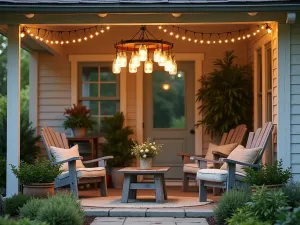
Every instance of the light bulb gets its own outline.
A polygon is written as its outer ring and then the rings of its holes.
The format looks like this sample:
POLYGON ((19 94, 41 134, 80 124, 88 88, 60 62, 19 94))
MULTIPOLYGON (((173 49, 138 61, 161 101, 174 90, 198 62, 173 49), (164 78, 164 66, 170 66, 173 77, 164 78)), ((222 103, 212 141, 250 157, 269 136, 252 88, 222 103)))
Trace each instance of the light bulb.
POLYGON ((256 34, 256 32, 253 32, 254 37, 256 34))
POLYGON ((265 29, 265 26, 263 25, 262 24, 261 29, 265 29))
POLYGON ((222 42, 222 40, 220 38, 218 42, 221 44, 222 42))
POLYGON ((91 33, 89 37, 92 39, 94 37, 91 33))
POLYGON ((57 40, 56 39, 55 44, 58 44, 60 42, 57 40))
POLYGON ((190 38, 188 38, 189 43, 192 39, 190 38))
POLYGON ((165 34, 167 31, 167 29, 164 29, 165 34))
POLYGON ((166 52, 163 52, 160 57, 159 62, 158 61, 159 66, 165 66, 165 64, 167 60, 167 56, 166 52))
POLYGON ((228 41, 229 40, 225 39, 225 43, 228 43, 228 41))
POLYGON ((105 32, 103 28, 101 28, 100 32, 103 34, 105 32))
POLYGON ((40 41, 43 41, 43 39, 44 38, 40 37, 40 41))
POLYGON ((140 61, 146 61, 147 57, 147 47, 146 46, 142 44, 141 46, 140 44, 139 51, 139 57, 140 61))
POLYGON ((194 43, 197 43, 199 41, 196 39, 194 39, 194 43))
POLYGON ((28 29, 25 31, 29 34, 31 32, 30 29, 28 29))
POLYGON ((95 35, 98 36, 99 34, 98 30, 97 32, 96 30, 95 35))
POLYGON ((84 37, 84 40, 87 41, 87 37, 84 37))
POLYGON ((241 37, 240 36, 236 39, 241 40, 241 37))
POLYGON ((32 33, 30 33, 30 36, 33 37, 35 35, 32 33))
POLYGON ((69 41, 68 40, 64 43, 69 44, 69 41))
POLYGON ((170 75, 176 75, 177 73, 177 65, 175 60, 173 60, 172 67, 172 68, 169 72, 170 75))
POLYGON ((44 42, 49 43, 49 40, 48 39, 44 42))
POLYGON ((51 41, 50 44, 53 44, 55 42, 51 41))
POLYGON ((159 62, 161 54, 161 50, 162 49, 159 48, 155 49, 154 54, 154 62, 159 62))
POLYGON ((232 37, 231 42, 235 42, 235 39, 233 38, 232 37))
POLYGON ((172 32, 168 33, 171 35, 169 36, 173 36, 174 33, 172 32))
POLYGON ((23 32, 21 32, 20 36, 22 39, 25 35, 25 33, 23 32))
POLYGON ((185 40, 187 38, 184 36, 183 35, 182 40, 185 40))
POLYGON ((139 67, 140 66, 140 62, 138 53, 137 52, 133 52, 131 57, 131 61, 132 63, 135 67, 139 67))
POLYGON ((39 39, 39 36, 37 35, 36 34, 35 39, 39 39))
POLYGON ((158 29, 162 29, 162 26, 158 26, 158 29))
POLYGON ((209 40, 208 39, 207 44, 210 44, 212 42, 209 40))
POLYGON ((242 38, 245 39, 246 39, 246 36, 244 34, 242 38))
POLYGON ((249 34, 247 34, 247 38, 250 38, 251 35, 249 34))
POLYGON ((270 27, 268 27, 267 30, 268 33, 271 33, 272 31, 270 27))
POLYGON ((175 38, 178 39, 179 38, 179 34, 176 34, 175 38))
POLYGON ((76 40, 74 38, 72 42, 75 43, 76 43, 76 40))
POLYGON ((258 28, 256 32, 259 33, 260 31, 258 28))
POLYGON ((153 64, 151 60, 152 59, 147 59, 144 64, 144 72, 147 73, 152 73, 153 69, 153 64))
POLYGON ((126 67, 127 65, 127 57, 126 52, 119 52, 121 53, 119 58, 119 62, 118 63, 120 67, 126 67))
POLYGON ((213 41, 213 44, 217 43, 215 42, 217 41, 213 41))
POLYGON ((117 53, 117 56, 115 62, 116 60, 115 64, 116 62, 116 65, 120 67, 120 57, 122 56, 122 52, 118 52, 120 53, 117 53))
POLYGON ((167 58, 167 60, 164 67, 164 70, 168 72, 169 71, 173 68, 172 67, 173 61, 171 56, 169 55, 167 58))
POLYGON ((60 44, 63 45, 64 43, 64 41, 61 41, 60 44))
POLYGON ((81 42, 81 38, 78 38, 78 42, 81 42))
POLYGON ((204 42, 204 40, 200 40, 200 43, 203 44, 204 42))
POLYGON ((113 63, 112 70, 113 68, 113 73, 115 74, 119 74, 121 72, 121 68, 119 66, 116 61, 116 58, 113 63))
POLYGON ((132 73, 136 73, 137 72, 137 68, 133 62, 131 61, 133 60, 130 60, 129 65, 129 72, 132 73))
POLYGON ((106 30, 110 30, 110 26, 106 26, 106 30))
POLYGON ((170 89, 170 85, 168 84, 164 84, 163 83, 162 88, 167 91, 168 90, 170 89))

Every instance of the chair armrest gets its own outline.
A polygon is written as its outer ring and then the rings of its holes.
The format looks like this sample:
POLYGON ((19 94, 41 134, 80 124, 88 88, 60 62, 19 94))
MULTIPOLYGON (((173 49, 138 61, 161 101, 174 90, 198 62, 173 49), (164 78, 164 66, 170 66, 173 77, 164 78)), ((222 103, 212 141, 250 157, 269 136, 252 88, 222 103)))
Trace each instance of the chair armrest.
POLYGON ((217 157, 222 158, 226 158, 229 156, 227 154, 217 151, 213 151, 212 154, 217 157))
POLYGON ((222 164, 225 162, 214 160, 206 159, 201 157, 193 156, 189 158, 193 161, 196 160, 205 162, 209 162, 222 164))
POLYGON ((222 158, 219 160, 227 163, 230 164, 237 164, 245 166, 254 168, 258 168, 259 166, 259 164, 251 164, 238 161, 225 158, 222 158))
POLYGON ((103 157, 91 160, 86 161, 82 161, 82 163, 86 164, 102 161, 104 161, 109 159, 113 159, 115 157, 111 156, 106 156, 104 157, 103 157))
POLYGON ((83 157, 79 156, 80 157, 74 157, 61 161, 57 162, 53 162, 54 165, 58 165, 59 164, 72 162, 78 160, 82 160, 83 157))
POLYGON ((205 155, 196 155, 183 152, 179 152, 178 154, 177 152, 177 156, 181 156, 182 158, 183 163, 185 164, 190 163, 190 157, 195 156, 201 157, 205 157, 205 155))

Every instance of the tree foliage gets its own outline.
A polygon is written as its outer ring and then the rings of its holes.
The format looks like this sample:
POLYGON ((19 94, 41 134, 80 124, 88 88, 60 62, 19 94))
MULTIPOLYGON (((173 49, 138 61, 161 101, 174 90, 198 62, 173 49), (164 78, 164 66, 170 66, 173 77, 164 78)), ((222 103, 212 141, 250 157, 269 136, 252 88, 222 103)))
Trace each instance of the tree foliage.
POLYGON ((207 76, 202 76, 199 81, 201 83, 201 87, 196 94, 198 102, 202 102, 198 109, 199 109, 199 113, 203 113, 203 119, 197 122, 196 126, 202 125, 206 126, 206 132, 212 135, 212 136, 226 132, 240 124, 246 124, 250 130, 252 126, 252 107, 253 109, 252 78, 249 66, 240 66, 233 63, 236 58, 233 51, 226 51, 223 59, 218 59, 214 61, 214 65, 219 67, 207 76))

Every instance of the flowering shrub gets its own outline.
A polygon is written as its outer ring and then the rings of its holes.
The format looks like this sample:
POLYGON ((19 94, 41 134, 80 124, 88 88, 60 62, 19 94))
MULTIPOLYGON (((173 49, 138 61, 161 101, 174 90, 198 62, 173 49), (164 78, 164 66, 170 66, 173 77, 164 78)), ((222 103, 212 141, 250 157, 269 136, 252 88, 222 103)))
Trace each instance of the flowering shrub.
POLYGON ((92 119, 90 114, 91 110, 86 108, 86 106, 78 106, 74 104, 72 104, 74 105, 70 108, 65 109, 64 115, 65 115, 67 119, 64 121, 63 125, 65 129, 72 128, 70 129, 77 128, 83 128, 92 129, 94 122, 92 119))
POLYGON ((157 155, 161 152, 162 145, 161 144, 157 144, 154 142, 150 142, 150 141, 149 137, 146 142, 145 142, 140 145, 136 143, 132 149, 132 155, 138 156, 141 158, 152 158, 157 155))

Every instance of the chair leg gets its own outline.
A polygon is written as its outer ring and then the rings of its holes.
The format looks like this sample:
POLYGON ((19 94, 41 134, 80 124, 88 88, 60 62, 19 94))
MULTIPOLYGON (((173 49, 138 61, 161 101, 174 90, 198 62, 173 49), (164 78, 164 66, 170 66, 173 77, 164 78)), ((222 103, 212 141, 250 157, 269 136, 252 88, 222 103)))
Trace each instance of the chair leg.
POLYGON ((201 180, 200 179, 199 186, 199 201, 202 202, 207 202, 207 192, 206 188, 204 184, 205 184, 205 181, 201 180))
POLYGON ((75 196, 77 199, 78 197, 78 188, 77 173, 75 167, 75 161, 71 161, 73 162, 69 162, 69 170, 70 186, 71 191, 75 196))
POLYGON ((214 186, 213 191, 213 195, 216 196, 220 196, 221 192, 221 189, 219 188, 215 188, 214 186))
POLYGON ((188 190, 189 180, 189 176, 188 178, 187 173, 183 173, 182 186, 182 190, 183 192, 187 192, 188 190))
POLYGON ((102 197, 107 197, 107 189, 106 176, 103 176, 100 183, 100 193, 102 197))

